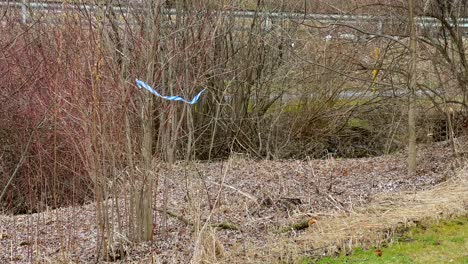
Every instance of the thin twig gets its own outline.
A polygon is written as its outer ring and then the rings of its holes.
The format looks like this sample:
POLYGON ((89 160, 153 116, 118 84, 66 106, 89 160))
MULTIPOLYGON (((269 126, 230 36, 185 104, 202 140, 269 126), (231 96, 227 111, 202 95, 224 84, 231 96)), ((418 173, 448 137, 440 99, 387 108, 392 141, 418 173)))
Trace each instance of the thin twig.
MULTIPOLYGON (((214 223, 209 226, 228 230, 239 230, 239 227, 232 223, 226 222, 222 222, 220 223, 214 223)), ((187 225, 193 226, 195 225, 193 222, 186 218, 171 211, 167 210, 166 209, 166 214, 182 222, 187 225)), ((156 210, 164 214, 164 210, 160 209, 158 209, 156 210)))
MULTIPOLYGON (((258 199, 254 196, 250 194, 236 188, 230 185, 224 184, 223 182, 222 186, 227 187, 238 192, 239 193, 253 201, 258 205, 258 199)), ((211 181, 209 181, 210 183, 215 184, 219 186, 221 185, 221 184, 211 181)))

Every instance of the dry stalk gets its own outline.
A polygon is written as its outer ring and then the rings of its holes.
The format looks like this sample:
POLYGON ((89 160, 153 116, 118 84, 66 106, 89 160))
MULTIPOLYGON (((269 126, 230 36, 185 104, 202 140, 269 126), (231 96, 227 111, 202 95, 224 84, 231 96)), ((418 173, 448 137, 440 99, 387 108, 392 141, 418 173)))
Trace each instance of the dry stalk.
MULTIPOLYGON (((201 219, 200 216, 196 218, 199 224, 195 225, 196 230, 195 234, 194 245, 194 251, 191 263, 195 264, 202 263, 212 263, 216 262, 224 255, 222 245, 217 241, 214 230, 211 226, 211 218, 216 208, 215 209, 215 205, 211 210, 209 214, 204 223, 200 223, 201 219)), ((221 183, 219 184, 220 188, 218 190, 214 204, 218 204, 220 199, 226 176, 231 166, 232 160, 233 159, 229 159, 224 169, 222 176, 221 183)), ((201 209, 199 206, 198 213, 201 209)))

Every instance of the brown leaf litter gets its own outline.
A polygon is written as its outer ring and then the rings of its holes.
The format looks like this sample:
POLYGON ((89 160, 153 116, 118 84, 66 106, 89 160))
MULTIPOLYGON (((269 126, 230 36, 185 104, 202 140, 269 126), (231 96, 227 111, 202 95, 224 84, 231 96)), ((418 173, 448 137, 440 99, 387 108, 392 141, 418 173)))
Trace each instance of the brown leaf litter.
MULTIPOLYGON (((406 158, 404 153, 371 158, 298 161, 256 161, 240 158, 234 158, 224 162, 179 164, 160 173, 158 177, 166 179, 169 215, 164 215, 161 187, 155 195, 156 206, 154 212, 156 227, 153 241, 135 244, 129 242, 125 235, 125 230, 114 230, 114 237, 126 245, 125 256, 115 262, 122 263, 186 263, 207 258, 212 262, 227 263, 261 263, 286 260, 299 256, 328 254, 367 243, 382 243, 394 229, 423 218, 466 212, 468 194, 466 182, 445 181, 453 173, 453 158, 446 143, 421 147, 418 158, 420 168, 416 177, 408 177, 406 171, 406 158), (300 221, 305 221, 304 228, 285 232, 277 232, 300 221)), ((0 216, 0 263, 87 263, 96 262, 96 244, 97 238, 96 215, 94 203, 81 206, 62 208, 32 215, 0 216)), ((126 215, 126 205, 120 196, 121 217, 126 215)), ((128 191, 122 186, 122 196, 128 191)), ((114 200, 108 200, 111 207, 114 200)))

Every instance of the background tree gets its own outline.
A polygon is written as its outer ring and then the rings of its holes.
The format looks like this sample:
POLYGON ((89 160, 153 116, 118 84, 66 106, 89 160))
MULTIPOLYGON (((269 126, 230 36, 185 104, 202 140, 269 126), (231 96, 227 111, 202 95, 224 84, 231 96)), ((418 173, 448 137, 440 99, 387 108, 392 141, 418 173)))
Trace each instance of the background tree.
POLYGON ((410 55, 408 71, 408 81, 409 95, 408 102, 409 100, 408 109, 408 143, 409 141, 408 150, 408 174, 413 177, 416 173, 417 165, 416 157, 417 155, 416 142, 416 115, 415 111, 416 92, 416 84, 417 46, 417 41, 415 20, 414 9, 414 4, 413 0, 408 0, 408 18, 410 30, 410 55))

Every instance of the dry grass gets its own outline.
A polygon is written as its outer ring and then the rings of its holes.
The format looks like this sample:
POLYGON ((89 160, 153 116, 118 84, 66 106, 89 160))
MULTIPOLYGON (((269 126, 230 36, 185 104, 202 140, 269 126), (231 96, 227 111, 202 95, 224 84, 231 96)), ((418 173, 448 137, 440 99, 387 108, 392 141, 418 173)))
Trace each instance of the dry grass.
POLYGON ((271 238, 271 242, 261 248, 253 248, 244 254, 243 258, 239 259, 239 255, 225 262, 230 263, 236 262, 241 263, 295 263, 299 258, 309 257, 313 259, 326 255, 331 255, 343 252, 347 252, 356 247, 363 247, 378 246, 391 241, 391 237, 397 232, 426 221, 437 221, 443 218, 449 218, 468 214, 468 169, 464 169, 455 177, 429 190, 413 193, 385 194, 377 195, 369 205, 357 209, 350 213, 342 214, 319 218, 317 223, 308 228, 307 232, 296 236, 271 238))

